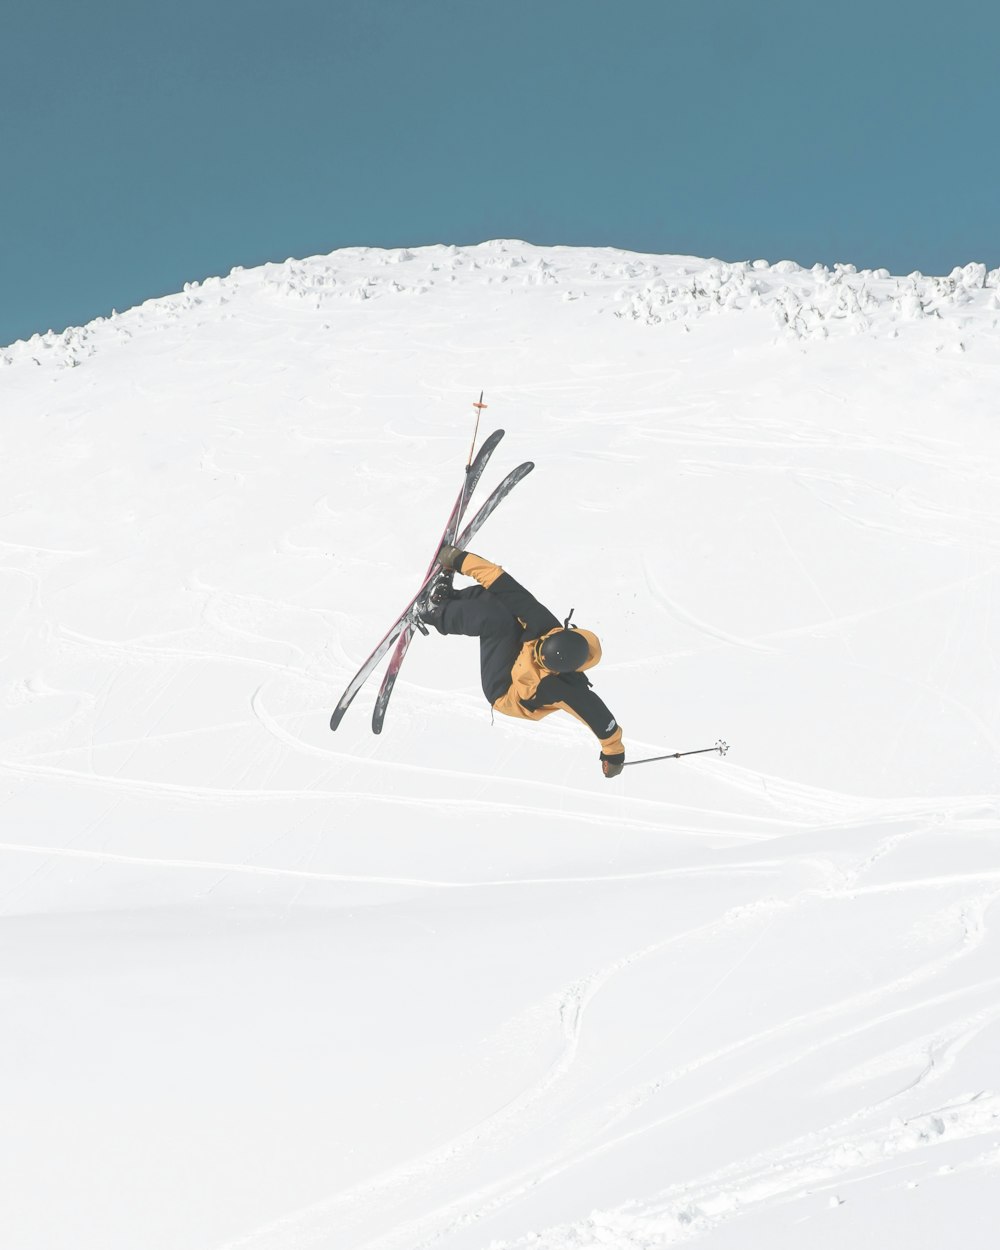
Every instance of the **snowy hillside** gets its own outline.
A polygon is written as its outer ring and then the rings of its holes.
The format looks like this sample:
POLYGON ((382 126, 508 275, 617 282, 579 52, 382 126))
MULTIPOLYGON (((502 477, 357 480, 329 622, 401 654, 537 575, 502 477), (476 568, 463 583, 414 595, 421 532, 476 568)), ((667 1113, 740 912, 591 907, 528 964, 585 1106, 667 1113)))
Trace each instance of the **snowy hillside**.
POLYGON ((940 278, 501 243, 392 252, 355 249, 213 279, 89 326, 0 348, 0 1082, 0 1245, 24 1250, 582 1250, 792 1248, 995 1246, 1000 1209, 1000 423, 1000 273, 973 264, 940 278), (378 738, 369 728, 377 674, 332 735, 328 716, 350 676, 419 584, 462 476, 480 388, 489 405, 481 432, 506 428, 479 495, 526 458, 537 467, 486 524, 474 547, 603 640, 595 687, 621 721, 630 758, 730 742, 730 753, 650 764, 605 781, 589 731, 561 715, 535 725, 492 716, 480 691, 474 639, 416 638, 378 738))

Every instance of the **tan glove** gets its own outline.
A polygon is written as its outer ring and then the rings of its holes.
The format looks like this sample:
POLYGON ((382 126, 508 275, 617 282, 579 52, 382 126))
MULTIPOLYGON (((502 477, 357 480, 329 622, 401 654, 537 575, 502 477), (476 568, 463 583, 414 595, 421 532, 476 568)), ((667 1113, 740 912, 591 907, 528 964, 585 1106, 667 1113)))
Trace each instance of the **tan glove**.
POLYGON ((437 556, 437 561, 443 568, 459 572, 461 571, 461 565, 465 552, 449 544, 443 544, 437 556))

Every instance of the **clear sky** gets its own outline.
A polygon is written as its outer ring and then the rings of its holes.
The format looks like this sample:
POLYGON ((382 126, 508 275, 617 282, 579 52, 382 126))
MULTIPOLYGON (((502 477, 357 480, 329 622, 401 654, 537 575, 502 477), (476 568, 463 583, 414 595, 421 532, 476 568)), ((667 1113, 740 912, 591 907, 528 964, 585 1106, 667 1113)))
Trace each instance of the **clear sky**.
POLYGON ((1000 4, 992 0, 349 0, 0 0, 0 342, 88 320, 229 269, 360 244, 394 246, 518 237, 539 243, 595 244, 738 259, 765 257, 939 273, 974 259, 1000 266, 1000 4))

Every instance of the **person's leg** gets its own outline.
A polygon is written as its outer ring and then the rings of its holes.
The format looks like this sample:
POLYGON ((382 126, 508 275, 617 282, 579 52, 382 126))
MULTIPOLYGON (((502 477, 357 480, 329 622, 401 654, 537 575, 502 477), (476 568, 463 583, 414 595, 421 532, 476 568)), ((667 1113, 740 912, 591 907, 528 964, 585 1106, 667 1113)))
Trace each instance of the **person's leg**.
POLYGON ((481 682, 484 693, 491 705, 509 689, 512 668, 520 649, 524 634, 521 624, 491 592, 477 586, 458 591, 444 606, 437 624, 438 631, 444 635, 455 634, 480 637, 481 682))
POLYGON ((499 601, 510 614, 524 622, 526 638, 536 638, 562 624, 556 616, 508 573, 504 572, 489 586, 489 594, 499 601))
POLYGON ((498 617, 492 628, 480 636, 480 652, 481 682, 484 694, 491 705, 510 688, 512 670, 524 641, 524 631, 520 622, 508 615, 503 622, 498 617))
POLYGON ((495 621, 511 619, 509 613, 480 586, 474 586, 457 591, 445 601, 434 623, 439 633, 444 635, 455 634, 470 636, 479 636, 495 621))

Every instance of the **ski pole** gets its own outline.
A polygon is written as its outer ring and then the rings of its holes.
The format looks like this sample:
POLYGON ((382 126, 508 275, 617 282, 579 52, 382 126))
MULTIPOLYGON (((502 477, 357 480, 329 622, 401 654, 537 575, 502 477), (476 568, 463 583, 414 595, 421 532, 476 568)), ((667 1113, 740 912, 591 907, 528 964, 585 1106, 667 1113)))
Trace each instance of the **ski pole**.
POLYGON ((723 757, 727 752, 730 746, 720 739, 714 747, 690 751, 679 752, 653 757, 648 757, 638 760, 626 761, 623 767, 670 759, 676 759, 691 755, 717 752, 723 757))
POLYGON ((473 437, 467 462, 465 467, 466 479, 463 489, 462 495, 461 508, 464 510, 466 499, 466 491, 468 484, 468 476, 470 472, 472 464, 474 450, 478 435, 478 431, 482 410, 489 406, 482 402, 484 393, 482 390, 479 401, 473 403, 473 407, 477 409, 476 421, 474 429, 473 437))
POLYGON ((472 442, 467 463, 467 468, 471 466, 475 445, 478 435, 478 431, 482 410, 488 406, 483 401, 484 391, 481 391, 479 402, 473 402, 473 406, 477 411, 476 420, 472 442))

